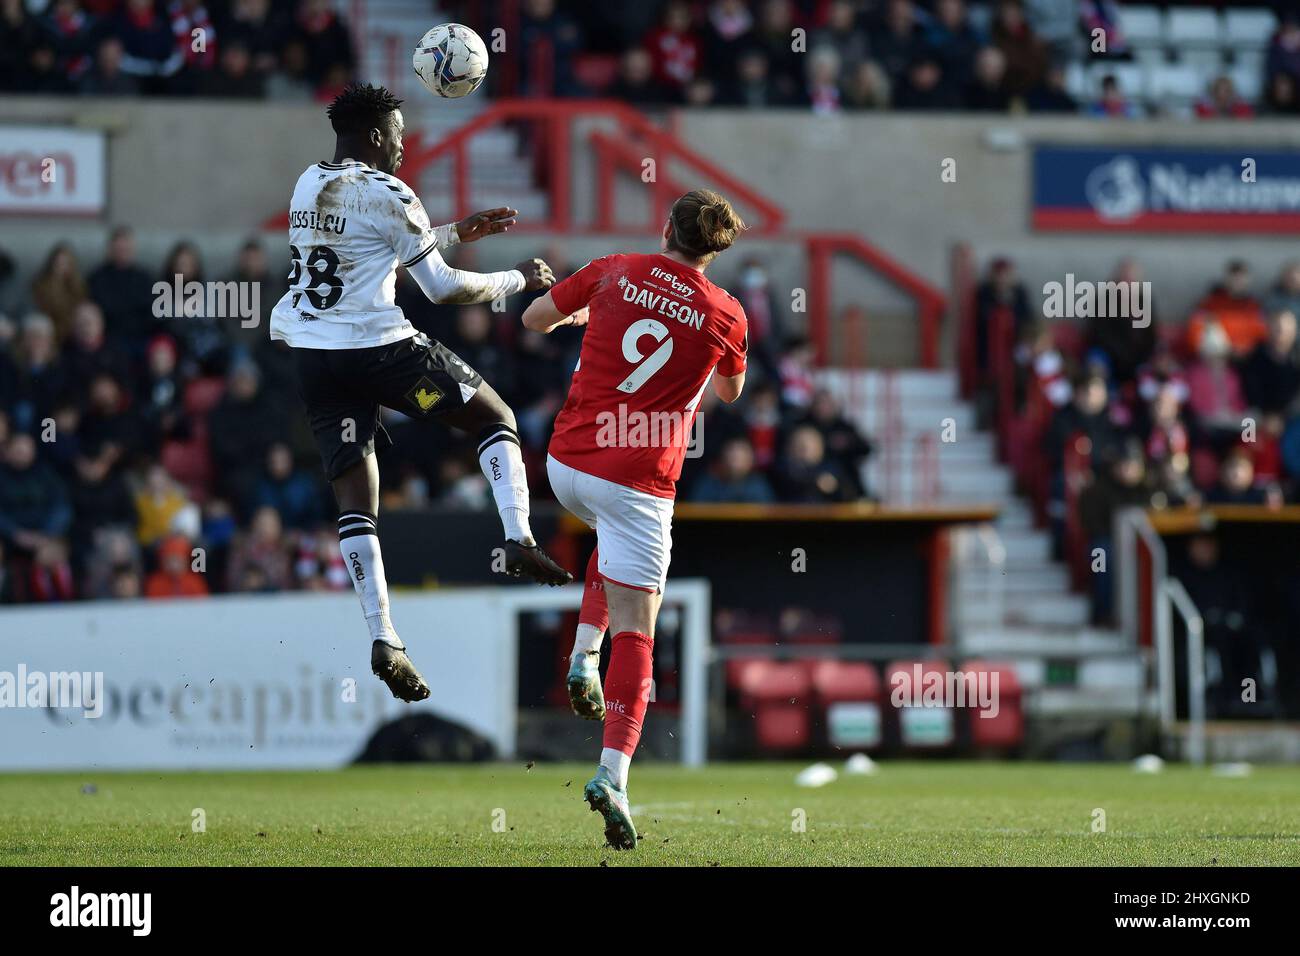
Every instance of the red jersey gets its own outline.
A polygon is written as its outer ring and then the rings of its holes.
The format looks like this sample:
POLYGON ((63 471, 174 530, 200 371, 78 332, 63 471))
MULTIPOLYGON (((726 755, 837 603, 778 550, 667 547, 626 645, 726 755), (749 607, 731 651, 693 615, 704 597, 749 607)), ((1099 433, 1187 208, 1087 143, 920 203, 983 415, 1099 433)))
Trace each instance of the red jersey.
POLYGON ((556 308, 567 316, 587 305, 590 316, 568 396, 556 420, 548 452, 559 461, 579 471, 661 497, 673 498, 698 405, 715 368, 724 377, 736 376, 746 369, 747 325, 744 310, 736 299, 707 279, 704 274, 663 255, 624 254, 598 258, 549 290, 556 308))

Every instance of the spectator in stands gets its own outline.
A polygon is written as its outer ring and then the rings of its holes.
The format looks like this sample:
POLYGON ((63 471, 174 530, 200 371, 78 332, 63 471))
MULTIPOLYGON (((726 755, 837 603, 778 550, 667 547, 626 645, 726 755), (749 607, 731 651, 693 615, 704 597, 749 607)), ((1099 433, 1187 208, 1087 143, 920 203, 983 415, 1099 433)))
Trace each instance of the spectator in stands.
POLYGON ((299 538, 297 553, 294 563, 294 576, 303 590, 314 591, 340 591, 352 588, 352 582, 339 549, 337 536, 332 529, 325 528, 312 535, 304 535, 299 538))
POLYGON ((222 42, 240 43, 248 50, 252 58, 253 70, 264 76, 269 74, 277 67, 280 52, 289 28, 289 18, 279 5, 272 6, 271 0, 235 0, 229 17, 221 23, 222 42))
POLYGON ((1188 323, 1187 346, 1191 351, 1198 351, 1203 330, 1209 322, 1216 322, 1222 326, 1228 337, 1235 355, 1245 355, 1267 336, 1267 326, 1262 316, 1261 303, 1250 290, 1252 278, 1248 264, 1241 260, 1232 260, 1227 264, 1224 276, 1197 305, 1197 312, 1188 323))
POLYGON ((707 22, 703 40, 704 52, 703 68, 708 70, 716 86, 721 89, 731 83, 733 76, 730 68, 746 47, 753 42, 752 34, 754 23, 753 17, 746 0, 715 0, 709 5, 706 18, 707 22))
POLYGON ((781 500, 798 503, 827 503, 848 501, 853 498, 852 484, 839 464, 826 456, 824 443, 820 433, 811 426, 804 425, 793 428, 786 442, 786 453, 776 471, 777 485, 781 500))
POLYGON ((289 446, 283 442, 275 442, 267 452, 265 472, 255 487, 253 496, 246 509, 249 514, 263 508, 271 508, 277 513, 282 524, 289 529, 305 531, 315 526, 326 516, 322 507, 324 496, 314 474, 296 466, 289 446))
POLYGON ((117 226, 110 233, 106 260, 90 274, 88 285, 89 295, 104 312, 107 336, 124 347, 134 355, 139 355, 149 332, 155 322, 152 314, 153 284, 147 272, 136 263, 136 245, 133 230, 127 226, 117 226))
POLYGON ((850 497, 856 499, 868 497, 861 476, 866 462, 872 451, 872 445, 853 423, 844 415, 840 403, 833 393, 824 389, 817 389, 808 411, 799 424, 814 428, 821 435, 827 458, 837 462, 844 474, 850 497))
POLYGON ((43 21, 46 36, 53 42, 59 67, 70 87, 74 87, 89 70, 92 64, 97 28, 94 18, 87 13, 78 0, 54 0, 49 5, 43 21))
POLYGON ((811 403, 815 386, 814 381, 815 348, 811 340, 803 337, 794 337, 787 342, 785 351, 779 362, 780 384, 780 396, 782 405, 787 408, 799 411, 806 409, 811 403))
POLYGON ((355 58, 350 33, 328 0, 300 0, 293 33, 303 44, 307 53, 307 65, 306 74, 309 80, 317 84, 324 82, 332 67, 343 66, 350 73, 355 66, 355 58))
POLYGON ((754 38, 766 55, 768 77, 778 98, 784 103, 799 104, 806 102, 804 56, 793 48, 792 31, 797 25, 792 0, 762 0, 759 9, 759 21, 754 38))
POLYGON ((314 96, 314 87, 307 75, 308 59, 306 45, 299 39, 290 39, 284 45, 278 69, 272 72, 266 82, 266 91, 268 98, 275 100, 302 102, 312 100, 314 96))
POLYGON ((1026 98, 1026 106, 1030 112, 1055 113, 1075 113, 1079 111, 1079 105, 1075 98, 1068 92, 1065 66, 1058 62, 1053 62, 1047 69, 1042 84, 1029 92, 1026 98))
POLYGON ((256 592, 286 590, 292 586, 292 565, 289 542, 284 537, 280 514, 272 506, 262 506, 254 513, 248 531, 237 533, 231 548, 228 572, 228 589, 233 592, 256 592))
POLYGON ((1238 448, 1232 450, 1225 456, 1221 465, 1218 482, 1206 497, 1210 504, 1266 504, 1278 507, 1282 502, 1280 490, 1275 486, 1257 487, 1252 459, 1244 449, 1238 448))
POLYGON ((27 11, 23 0, 0 0, 0 90, 17 91, 24 90, 30 78, 28 72, 30 61, 42 36, 42 30, 35 17, 27 11))
POLYGON ((961 106, 961 93, 945 75, 938 60, 930 53, 921 53, 909 66, 895 92, 893 104, 897 109, 922 111, 927 110, 939 110, 954 111, 961 106))
POLYGON ((967 87, 974 77, 975 60, 979 50, 985 46, 985 37, 970 24, 964 0, 937 0, 935 7, 935 16, 925 31, 924 39, 925 45, 938 62, 946 78, 957 88, 967 87))
POLYGON ((1191 450, 1191 431, 1186 420, 1181 392, 1167 384, 1159 389, 1146 411, 1145 446, 1148 459, 1158 465, 1177 455, 1188 455, 1191 450))
POLYGON ((761 49, 753 48, 742 53, 735 62, 735 74, 721 101, 725 105, 752 108, 767 108, 794 105, 792 101, 783 96, 769 78, 768 58, 761 49))
POLYGON ((636 106, 652 106, 666 104, 672 100, 673 93, 655 78, 653 61, 650 53, 642 47, 635 47, 626 51, 621 58, 619 76, 610 90, 611 97, 636 106))
POLYGON ((137 397, 138 407, 147 427, 161 440, 189 438, 190 423, 185 412, 183 397, 184 386, 178 370, 178 353, 174 340, 169 336, 160 334, 151 341, 145 352, 144 370, 140 379, 137 397))
POLYGON ((1261 618, 1262 609, 1258 591, 1241 561, 1222 561, 1220 541, 1212 531, 1190 535, 1183 555, 1175 552, 1173 572, 1186 588, 1203 621, 1206 650, 1215 664, 1207 669, 1209 690, 1208 708, 1210 717, 1261 716, 1261 705, 1267 705, 1276 690, 1266 674, 1277 670, 1263 659, 1271 656, 1269 629, 1261 618), (1242 702, 1243 679, 1248 678, 1259 683, 1258 697, 1248 704, 1242 702))
MULTIPOLYGON (((1086 321, 1085 342, 1090 358, 1101 354, 1113 382, 1126 383, 1134 380, 1138 369, 1150 361, 1155 352, 1158 336, 1158 318, 1153 301, 1146 304, 1148 322, 1139 325, 1136 319, 1114 316, 1093 316, 1086 321)), ((1130 304, 1144 279, 1143 269, 1136 259, 1127 257, 1119 261, 1109 281, 1127 286, 1130 291, 1130 304)))
POLYGON ((74 312, 71 332, 63 348, 62 361, 63 368, 70 381, 76 383, 88 383, 101 373, 110 375, 123 382, 127 381, 131 371, 131 365, 125 352, 106 338, 104 317, 100 307, 90 300, 79 303, 74 312))
POLYGON ((778 386, 772 382, 761 382, 751 390, 744 411, 746 434, 754 451, 757 467, 768 472, 776 464, 781 426, 780 395, 778 386))
POLYGON ((145 92, 166 92, 167 81, 178 73, 184 64, 184 55, 178 46, 169 21, 159 10, 154 0, 127 0, 119 15, 114 31, 123 41, 125 52, 122 63, 122 71, 139 79, 145 92))
MULTIPOLYGON (((229 359, 229 344, 224 327, 226 320, 222 315, 209 314, 206 295, 201 300, 192 300, 186 295, 183 302, 183 315, 174 311, 169 324, 171 330, 181 347, 183 372, 188 376, 197 374, 219 375, 224 373, 229 359)), ((167 286, 169 296, 175 288, 184 289, 192 283, 203 285, 205 278, 198 248, 191 241, 180 241, 170 250, 158 280, 167 286)))
POLYGON ((227 392, 209 416, 209 434, 210 450, 219 493, 236 502, 247 501, 258 479, 269 448, 284 435, 284 415, 262 392, 259 370, 250 360, 242 360, 233 364, 229 373, 227 392))
POLYGON ((145 548, 151 548, 168 536, 194 526, 194 505, 190 502, 183 489, 160 464, 153 464, 147 469, 144 484, 134 497, 134 508, 137 518, 136 534, 138 542, 145 548))
POLYGON ((163 540, 158 549, 158 568, 147 578, 144 589, 145 596, 151 599, 174 598, 196 598, 209 596, 209 589, 205 576, 193 569, 194 557, 190 540, 182 534, 173 534, 163 540))
MULTIPOLYGON (((1084 534, 1089 560, 1099 552, 1106 555, 1112 555, 1114 517, 1120 511, 1129 507, 1150 508, 1163 503, 1164 498, 1149 474, 1141 445, 1131 440, 1119 446, 1103 458, 1098 475, 1089 481, 1080 493, 1078 502, 1079 520, 1084 534)), ((1113 602, 1113 580, 1110 574, 1095 573, 1091 576, 1092 624, 1104 626, 1111 622, 1113 602)))
POLYGON ((1141 117, 1141 110, 1136 104, 1130 101, 1120 88, 1118 81, 1113 74, 1107 74, 1101 81, 1101 95, 1097 101, 1089 105, 1087 112, 1093 116, 1135 119, 1141 117))
POLYGON ((736 297, 744 309, 748 320, 748 354, 751 360, 755 361, 764 375, 774 378, 778 375, 778 345, 784 338, 783 326, 767 268, 758 258, 749 258, 742 264, 735 291, 736 297))
POLYGON ((1279 413, 1290 411, 1300 390, 1300 368, 1296 357, 1297 321, 1295 313, 1289 309, 1281 309, 1270 316, 1268 338, 1256 345, 1242 364, 1242 376, 1246 401, 1256 410, 1279 413))
MULTIPOLYGON (((997 257, 991 261, 986 277, 977 287, 975 303, 975 333, 976 369, 982 381, 992 369, 992 349, 996 343, 993 338, 1001 315, 1009 324, 1011 340, 1007 347, 1013 347, 1014 343, 1021 340, 1031 320, 1028 295, 1018 276, 1014 262, 1004 257, 997 257)), ((1009 361, 1009 354, 1001 357, 1009 361)))
POLYGON ((1186 371, 1188 390, 1188 407, 1192 414, 1201 437, 1215 448, 1222 448, 1226 443, 1239 439, 1246 407, 1246 400, 1237 371, 1230 363, 1231 351, 1227 336, 1218 325, 1209 325, 1202 336, 1199 359, 1189 365, 1186 371))
POLYGON ((991 46, 980 49, 976 54, 971 77, 963 92, 963 105, 968 110, 979 112, 1006 112, 1011 105, 1011 97, 1006 87, 1006 59, 1000 49, 991 46))
MULTIPOLYGON (((1081 20, 1087 38, 1086 47, 1095 58, 1110 57, 1127 57, 1130 51, 1128 41, 1122 30, 1122 20, 1118 0, 1079 0, 1076 15, 1067 22, 1077 23, 1081 20)), ((1056 6, 1060 7, 1059 14, 1064 18, 1068 17, 1066 7, 1076 5, 1071 1, 1055 0, 1056 6)), ((1058 30, 1063 28, 1059 23, 1055 26, 1058 30)), ((1068 54, 1068 50, 1062 49, 1062 53, 1068 54)), ((1074 52, 1079 51, 1076 45, 1074 52)))
POLYGON ((1266 74, 1270 78, 1283 73, 1300 85, 1300 13, 1293 10, 1282 14, 1278 28, 1270 42, 1266 62, 1266 74))
POLYGON ((84 95, 99 96, 133 96, 138 94, 140 88, 137 79, 123 72, 122 66, 125 49, 120 39, 112 34, 101 39, 97 49, 94 66, 78 80, 78 91, 84 95))
POLYGON ((68 384, 59 361, 53 322, 42 313, 31 313, 23 320, 12 358, 12 370, 4 377, 10 380, 3 400, 11 415, 14 429, 18 431, 35 431, 41 427, 42 420, 49 416, 68 384))
POLYGON ((884 6, 883 15, 870 32, 873 56, 885 72, 893 88, 897 88, 904 79, 908 69, 924 48, 925 40, 923 29, 917 21, 916 11, 911 0, 889 0, 884 6))
POLYGON ((843 94, 844 108, 851 110, 882 110, 889 107, 891 99, 891 90, 888 78, 880 65, 873 60, 865 60, 846 76, 843 94))
POLYGON ((10 437, 3 447, 3 461, 0 465, 0 539, 13 554, 11 568, 15 573, 14 588, 19 600, 50 600, 70 597, 70 575, 66 569, 66 545, 64 539, 72 523, 72 512, 65 484, 50 466, 38 458, 36 442, 29 434, 18 433, 10 437))
POLYGON ((581 52, 582 36, 577 23, 564 12, 557 11, 555 0, 525 0, 522 4, 521 33, 518 47, 524 51, 519 93, 531 96, 577 96, 581 91, 573 75, 572 66, 576 54, 581 52))
POLYGON ((87 285, 82 275, 74 252, 70 244, 61 241, 51 249, 31 285, 31 296, 34 306, 53 321, 57 340, 62 343, 70 331, 76 307, 88 297, 87 285))
POLYGON ((131 405, 130 397, 123 384, 109 373, 99 373, 85 385, 87 396, 86 411, 79 433, 84 454, 107 457, 112 464, 132 465, 138 455, 151 449, 155 438, 146 432, 145 424, 131 405))
POLYGON ((1012 98, 1023 97, 1042 83, 1048 65, 1048 53, 1046 45, 1035 33, 1026 20, 1021 0, 1000 0, 997 6, 992 34, 992 42, 1006 57, 1005 87, 1012 98))
POLYGON ((1110 418, 1109 395, 1105 379, 1096 374, 1082 376, 1074 385, 1071 402, 1056 411, 1051 420, 1043 441, 1053 473, 1059 476, 1063 465, 1066 444, 1072 435, 1081 433, 1091 440, 1093 462, 1102 462, 1120 442, 1122 437, 1110 418))
POLYGON ((133 533, 139 522, 134 500, 123 474, 103 458, 77 456, 73 481, 69 482, 70 500, 73 515, 70 538, 78 576, 89 576, 90 570, 98 563, 101 568, 109 564, 104 554, 98 552, 97 539, 114 529, 124 529, 130 533, 128 541, 134 541, 133 533))
POLYGON ((170 0, 167 6, 167 13, 172 31, 183 60, 183 68, 187 77, 187 86, 192 87, 196 78, 214 69, 217 64, 218 47, 216 27, 202 0, 170 0))
POLYGON ((810 44, 810 50, 831 49, 836 55, 844 76, 852 75, 861 64, 867 61, 871 52, 867 34, 858 24, 858 12, 852 0, 831 0, 826 9, 824 26, 814 32, 810 44))
POLYGON ((1300 92, 1297 88, 1297 79, 1287 73, 1277 72, 1268 77, 1265 93, 1264 112, 1276 116, 1292 116, 1300 114, 1300 92))
POLYGON ((1283 266, 1277 281, 1264 300, 1264 308, 1270 314, 1285 310, 1300 315, 1300 261, 1292 261, 1283 266))
POLYGON ((690 501, 712 503, 769 503, 775 500, 775 495, 765 477, 755 470, 754 450, 744 437, 734 437, 725 442, 711 468, 692 485, 690 501))
POLYGON ((812 52, 808 58, 808 75, 807 84, 808 98, 816 115, 832 115, 840 112, 842 105, 842 95, 839 80, 842 71, 838 55, 832 48, 820 48, 812 52))
POLYGON ((1211 82, 1207 96, 1200 99, 1196 102, 1194 109, 1196 117, 1203 119, 1230 118, 1235 119, 1249 119, 1254 117, 1254 109, 1249 103, 1239 97, 1231 77, 1225 74, 1218 76, 1211 82))
POLYGON ((198 83, 198 91, 205 97, 239 99, 262 99, 265 94, 265 77, 254 69, 251 53, 241 42, 233 41, 222 45, 219 69, 206 71, 198 83))
POLYGON ((655 78, 662 86, 673 91, 676 98, 680 98, 686 87, 695 76, 700 62, 702 42, 694 28, 691 7, 683 0, 669 0, 663 7, 660 23, 645 36, 643 45, 651 57, 655 78))

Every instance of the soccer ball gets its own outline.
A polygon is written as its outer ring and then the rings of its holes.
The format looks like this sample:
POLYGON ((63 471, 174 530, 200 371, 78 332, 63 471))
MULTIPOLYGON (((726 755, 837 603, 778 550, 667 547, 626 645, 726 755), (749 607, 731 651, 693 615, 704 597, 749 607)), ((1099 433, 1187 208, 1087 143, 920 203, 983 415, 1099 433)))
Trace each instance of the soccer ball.
POLYGON ((488 52, 481 38, 471 28, 455 23, 446 23, 435 27, 428 31, 416 46, 413 56, 413 68, 425 87, 431 92, 446 98, 458 98, 468 95, 478 88, 486 75, 488 64, 488 52))

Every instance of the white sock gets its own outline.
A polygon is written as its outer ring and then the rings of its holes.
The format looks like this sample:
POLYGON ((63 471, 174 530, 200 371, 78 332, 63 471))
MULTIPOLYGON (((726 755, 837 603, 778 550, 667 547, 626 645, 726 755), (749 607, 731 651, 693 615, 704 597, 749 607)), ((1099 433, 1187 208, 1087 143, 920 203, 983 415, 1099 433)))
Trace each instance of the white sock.
POLYGON ((506 538, 528 546, 535 544, 529 522, 529 490, 518 437, 514 429, 502 423, 490 427, 481 434, 478 447, 480 467, 491 488, 501 519, 506 538))
POLYGON ((375 516, 361 510, 342 513, 338 520, 341 553, 358 595, 372 640, 381 641, 399 649, 405 647, 392 626, 389 614, 389 601, 383 562, 377 533, 375 516))
POLYGON ((598 653, 602 643, 605 631, 590 624, 578 623, 571 657, 576 657, 585 653, 598 653))
POLYGON ((605 768, 613 779, 617 788, 621 790, 626 790, 631 756, 613 748, 602 748, 599 766, 605 768))

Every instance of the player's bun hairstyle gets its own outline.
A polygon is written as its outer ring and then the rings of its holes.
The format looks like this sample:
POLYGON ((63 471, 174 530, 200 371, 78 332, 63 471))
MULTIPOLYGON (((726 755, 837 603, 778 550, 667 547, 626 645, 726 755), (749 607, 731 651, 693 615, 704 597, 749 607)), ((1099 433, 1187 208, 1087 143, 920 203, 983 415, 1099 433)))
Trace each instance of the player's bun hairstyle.
POLYGON ((355 138, 364 136, 368 130, 380 127, 389 114, 400 108, 403 101, 381 86, 350 84, 334 98, 326 112, 338 137, 355 138))
POLYGON ((726 198, 711 190, 697 189, 686 193, 675 202, 670 213, 672 233, 668 241, 668 248, 695 259, 710 257, 730 247, 746 227, 743 221, 726 198))

